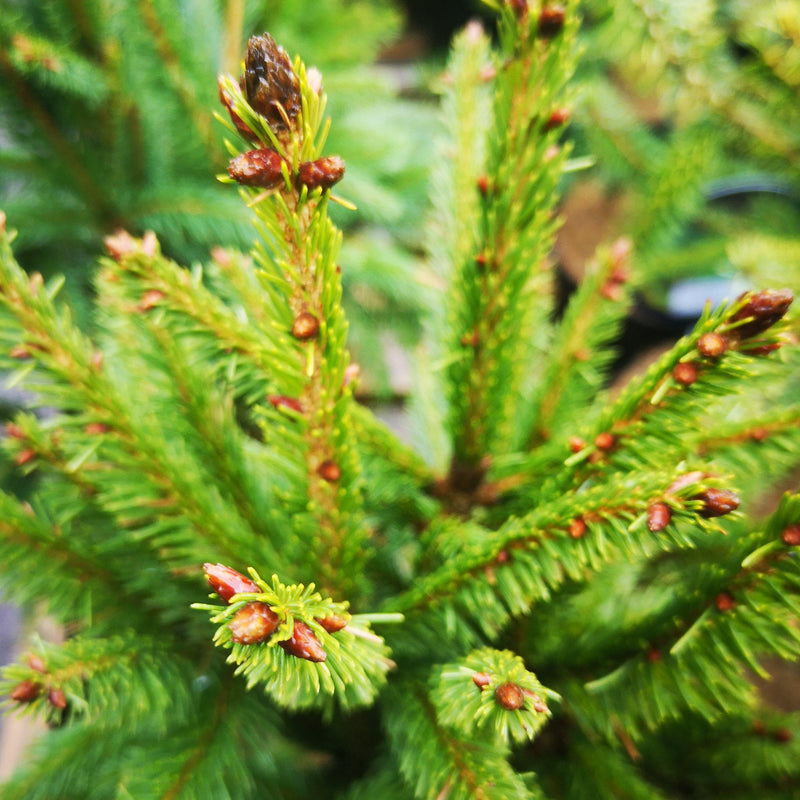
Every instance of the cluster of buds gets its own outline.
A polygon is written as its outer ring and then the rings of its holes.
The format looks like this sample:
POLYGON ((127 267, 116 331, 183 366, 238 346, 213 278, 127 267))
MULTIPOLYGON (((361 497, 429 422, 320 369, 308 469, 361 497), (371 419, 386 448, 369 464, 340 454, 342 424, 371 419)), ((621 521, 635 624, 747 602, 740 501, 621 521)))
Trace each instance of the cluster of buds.
MULTIPOLYGON (((251 601, 237 610, 229 623, 233 643, 249 645, 267 642, 278 629, 282 620, 269 604, 259 601, 251 601)), ((246 593, 261 594, 261 588, 253 580, 225 565, 205 563, 203 567, 210 586, 224 602, 230 603, 234 596, 246 593)), ((326 661, 327 655, 321 643, 310 627, 302 621, 294 620, 291 638, 277 643, 288 653, 293 656, 314 662, 326 661)), ((344 628, 348 622, 335 614, 327 617, 314 619, 327 633, 334 633, 344 628)))
MULTIPOLYGON (((297 132, 298 120, 302 107, 300 84, 289 57, 270 35, 266 34, 249 39, 245 63, 245 75, 240 82, 248 103, 254 111, 264 119, 276 140, 286 146, 297 132)), ((345 162, 336 155, 298 164, 297 172, 292 176, 291 164, 270 146, 243 152, 231 160, 228 169, 229 176, 240 184, 269 190, 278 189, 285 184, 284 175, 290 176, 298 193, 304 186, 310 193, 317 189, 328 190, 344 176, 345 162)), ((236 129, 246 139, 257 143, 259 138, 234 109, 235 101, 224 82, 220 81, 219 99, 227 110, 236 129)))
POLYGON ((49 679, 50 674, 41 658, 31 653, 27 659, 28 666, 33 670, 43 676, 41 680, 33 679, 26 679, 17 684, 10 692, 10 699, 20 704, 31 703, 42 695, 46 695, 47 702, 52 709, 63 710, 68 706, 66 695, 62 688, 52 685, 49 679))

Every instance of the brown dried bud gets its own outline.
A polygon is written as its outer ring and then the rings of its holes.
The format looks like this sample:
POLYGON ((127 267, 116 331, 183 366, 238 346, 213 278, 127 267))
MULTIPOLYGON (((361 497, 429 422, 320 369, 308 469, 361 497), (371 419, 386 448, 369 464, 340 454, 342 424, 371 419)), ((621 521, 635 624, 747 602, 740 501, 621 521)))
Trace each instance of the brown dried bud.
POLYGON ((266 148, 244 152, 232 159, 228 167, 228 174, 237 182, 243 185, 268 189, 279 188, 284 182, 281 166, 284 161, 276 151, 266 148))
POLYGON ((566 124, 571 119, 571 113, 569 109, 565 108, 554 109, 544 124, 543 129, 546 132, 559 128, 566 124))
POLYGON ((789 289, 765 290, 760 292, 743 294, 740 299, 747 300, 731 318, 730 321, 749 320, 735 328, 735 333, 742 338, 750 338, 767 330, 782 318, 793 301, 793 293, 789 289))
POLYGON ((544 38, 552 38, 560 33, 563 28, 566 11, 564 6, 560 4, 551 4, 542 8, 538 22, 538 35, 544 38))
POLYGON ((245 138, 251 141, 257 141, 258 138, 252 130, 236 113, 233 109, 233 98, 225 86, 221 75, 218 79, 219 100, 226 109, 230 117, 238 132, 245 138))
POLYGON ((67 699, 64 691, 60 688, 53 688, 48 693, 48 701, 52 706, 64 710, 67 706, 67 699))
POLYGON ((208 581, 211 587, 223 601, 228 602, 234 595, 242 593, 258 593, 262 590, 254 581, 230 567, 220 564, 205 563, 203 567, 208 581))
POLYGON ((616 437, 609 432, 602 432, 596 436, 594 441, 595 447, 599 450, 606 452, 612 449, 616 443, 616 437))
POLYGON ((299 165, 298 170, 297 181, 300 186, 305 186, 310 193, 319 187, 324 191, 329 189, 343 178, 345 171, 345 162, 341 157, 335 156, 324 157, 311 162, 304 162, 299 165))
POLYGON ((658 502, 651 505, 647 511, 647 523, 648 529, 652 532, 659 532, 665 529, 671 520, 672 514, 670 507, 663 502, 658 502))
POLYGON ((781 534, 781 538, 784 544, 788 546, 800 546, 800 524, 792 524, 785 528, 781 534))
POLYGON ((307 340, 316 337, 319 331, 319 321, 316 316, 309 312, 305 311, 298 314, 293 323, 291 331, 293 336, 297 339, 302 340, 307 340))
POLYGON ((682 386, 690 386, 697 380, 699 373, 697 365, 691 362, 679 362, 674 368, 672 374, 675 381, 682 386))
POLYGON ((272 406, 277 409, 280 410, 284 408, 290 409, 298 413, 302 413, 302 405, 298 399, 282 395, 269 395, 267 399, 272 406))
POLYGON ((347 626, 348 622, 345 618, 337 615, 330 615, 323 618, 315 618, 316 621, 329 633, 333 634, 343 629, 347 626))
POLYGON ((314 662, 325 662, 327 655, 321 644, 309 626, 304 623, 299 621, 295 621, 292 637, 288 640, 279 642, 279 645, 289 654, 300 658, 314 662))
POLYGON ((324 480, 331 483, 337 482, 341 477, 341 469, 333 460, 326 460, 317 468, 317 474, 324 480))
POLYGON ((739 505, 740 501, 738 495, 731 491, 714 488, 712 487, 705 490, 699 497, 705 503, 699 514, 706 518, 716 517, 725 515, 735 510, 739 505))
POLYGON ((15 686, 10 693, 10 699, 20 703, 29 703, 38 697, 42 691, 42 686, 38 683, 27 678, 15 686))
POLYGON ((254 644, 263 642, 270 638, 280 625, 280 619, 267 603, 255 601, 244 606, 235 613, 229 624, 232 641, 241 644, 254 644))
POLYGON ((265 118, 272 129, 276 132, 285 130, 295 120, 301 109, 301 100, 299 82, 288 55, 269 34, 250 37, 245 62, 245 95, 251 107, 265 118))
POLYGON ((490 674, 485 672, 477 672, 472 675, 472 681, 481 691, 490 685, 492 679, 490 674))
POLYGON ((720 592, 715 599, 715 605, 719 612, 727 612, 735 608, 736 602, 731 594, 727 592, 720 592))
POLYGON ((572 520, 568 530, 570 537, 577 539, 581 538, 585 535, 587 528, 586 523, 583 518, 579 517, 572 520))
POLYGON ((697 350, 704 356, 710 358, 717 358, 727 351, 729 343, 726 337, 716 332, 709 332, 701 336, 697 343, 697 350))
POLYGON ((507 682, 497 687, 495 691, 495 698, 498 704, 505 709, 511 711, 520 709, 524 704, 524 694, 522 688, 516 684, 511 682, 507 682))

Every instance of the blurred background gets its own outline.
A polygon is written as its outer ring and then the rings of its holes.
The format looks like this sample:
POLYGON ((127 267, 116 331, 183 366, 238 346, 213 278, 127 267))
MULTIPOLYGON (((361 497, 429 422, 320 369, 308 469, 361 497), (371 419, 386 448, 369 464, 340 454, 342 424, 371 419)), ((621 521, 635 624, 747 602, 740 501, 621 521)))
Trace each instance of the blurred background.
MULTIPOLYGON (((448 44, 455 30, 483 14, 478 0, 314 0, 0 0, 0 205, 18 236, 15 253, 27 270, 68 276, 63 293, 89 334, 92 272, 105 236, 121 227, 137 235, 154 229, 168 255, 186 266, 209 260, 217 247, 249 250, 252 231, 236 192, 214 180, 226 167, 225 130, 215 119, 218 72, 238 74, 247 37, 268 29, 285 48, 322 70, 333 126, 326 151, 344 156, 348 173, 339 190, 358 210, 336 209, 336 222, 346 230, 341 259, 353 358, 361 367, 361 395, 368 403, 401 403, 412 381, 409 363, 436 280, 424 264, 429 166, 442 155, 438 108, 448 44)), ((639 364, 690 327, 706 301, 734 297, 749 286, 800 288, 800 0, 587 0, 582 3, 581 63, 564 107, 570 111, 563 139, 573 142, 572 170, 564 175, 561 230, 552 256, 558 265, 557 295, 564 299, 579 281, 596 245, 626 234, 633 240, 638 295, 621 343, 619 371, 639 364)), ((11 605, 0 608, 0 664, 12 659, 20 616, 11 605)), ((1 390, 0 415, 6 419, 25 402, 24 396, 1 390)), ((785 686, 776 702, 789 701, 785 686)))

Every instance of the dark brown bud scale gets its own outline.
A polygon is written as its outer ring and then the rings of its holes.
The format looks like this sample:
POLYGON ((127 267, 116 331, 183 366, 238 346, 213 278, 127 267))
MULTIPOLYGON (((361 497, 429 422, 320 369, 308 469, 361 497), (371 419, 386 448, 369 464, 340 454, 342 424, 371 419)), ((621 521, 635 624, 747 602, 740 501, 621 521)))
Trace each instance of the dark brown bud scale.
POLYGON ((781 538, 784 544, 788 546, 800 546, 800 524, 793 524, 788 526, 782 531, 781 538))
POLYGON ((307 187, 309 193, 320 187, 323 191, 330 189, 343 178, 345 171, 345 162, 341 157, 335 156, 324 157, 311 162, 304 162, 299 165, 297 179, 299 185, 307 187))
POLYGON ((717 358, 726 352, 729 346, 727 338, 720 334, 715 332, 709 332, 701 336, 697 343, 697 350, 704 356, 708 358, 717 358))
POLYGON ((9 698, 19 703, 29 703, 38 697, 42 691, 42 686, 38 683, 29 679, 22 681, 13 688, 10 693, 9 698))
POLYGON ((262 590, 254 581, 233 569, 221 564, 204 563, 203 567, 208 581, 211 587, 223 601, 228 602, 234 595, 244 593, 258 593, 262 590))
POLYGON ((490 674, 485 672, 477 672, 472 675, 472 681, 481 691, 490 685, 492 679, 490 674))
POLYGON ((276 151, 266 148, 262 148, 242 153, 231 160, 228 167, 228 175, 241 185, 270 189, 279 188, 284 182, 283 174, 281 168, 283 160, 276 151))
POLYGON ((520 709, 524 704, 524 692, 520 686, 511 682, 506 682, 497 687, 495 691, 495 698, 498 704, 505 709, 511 711, 520 709))
POLYGON ((748 320, 734 329, 736 334, 742 338, 750 338, 766 331, 782 318, 793 301, 793 294, 789 289, 769 290, 758 292, 746 293, 739 298, 745 300, 744 304, 731 316, 731 323, 743 320, 748 320))
POLYGON ((298 314, 293 323, 291 332, 294 337, 299 340, 307 340, 316 337, 319 331, 319 321, 315 315, 309 312, 305 311, 298 314))
POLYGON ((739 505, 740 500, 737 494, 731 491, 714 488, 713 487, 705 490, 700 496, 705 504, 700 512, 701 516, 708 518, 723 516, 735 510, 739 505))
POLYGON ((304 623, 299 621, 295 621, 292 636, 289 640, 279 642, 279 645, 288 653, 296 657, 318 663, 326 661, 327 655, 321 644, 309 626, 304 623))
POLYGON ((675 381, 679 384, 686 387, 690 386, 697 381, 699 373, 697 365, 691 362, 679 362, 674 368, 672 374, 675 381))
POLYGON ((240 608, 234 615, 229 624, 232 641, 241 644, 254 644, 263 642, 270 638, 280 625, 280 619, 267 603, 255 601, 240 608))
POLYGON ((665 529, 671 520, 672 514, 670 507, 661 501, 653 504, 647 509, 647 523, 648 529, 652 532, 659 532, 665 529))
POLYGON ((250 37, 245 62, 244 86, 246 98, 252 108, 266 119, 269 125, 276 133, 286 129, 287 123, 291 124, 301 111, 301 100, 299 82, 288 55, 275 41, 270 34, 250 37))
POLYGON ((538 36, 545 38, 552 38, 559 34, 563 28, 565 19, 566 11, 565 7, 560 4, 551 4, 543 7, 540 13, 538 23, 538 36))

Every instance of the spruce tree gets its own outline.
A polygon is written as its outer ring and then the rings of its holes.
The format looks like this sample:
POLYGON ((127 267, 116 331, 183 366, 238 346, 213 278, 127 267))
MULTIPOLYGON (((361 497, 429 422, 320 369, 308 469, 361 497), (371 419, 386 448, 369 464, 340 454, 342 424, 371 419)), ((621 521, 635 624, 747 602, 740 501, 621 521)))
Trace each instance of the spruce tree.
POLYGON ((61 282, 26 274, 12 257, 10 225, 0 224, 0 366, 37 400, 6 427, 5 454, 28 479, 21 491, 0 493, 0 561, 4 583, 17 604, 44 604, 70 634, 62 646, 32 641, 28 655, 2 673, 7 706, 46 717, 53 728, 3 790, 3 798, 446 798, 795 797, 799 787, 797 719, 764 708, 751 681, 767 654, 794 660, 800 653, 798 624, 800 496, 787 491, 767 516, 749 513, 759 484, 781 482, 798 461, 797 341, 789 318, 792 293, 778 286, 753 290, 712 309, 664 356, 615 395, 603 388, 636 279, 636 243, 621 239, 601 248, 561 318, 555 317, 551 251, 560 178, 573 167, 563 133, 571 102, 577 20, 575 8, 513 0, 486 0, 498 16, 497 45, 474 24, 454 40, 443 107, 449 137, 435 166, 429 257, 435 287, 410 405, 411 442, 402 442, 353 398, 357 375, 347 351, 339 232, 329 217, 332 204, 348 207, 345 161, 328 149, 323 80, 266 34, 249 40, 243 79, 225 78, 221 88, 232 140, 227 176, 257 220, 252 256, 225 251, 188 271, 163 255, 156 235, 115 234, 96 274, 96 334, 89 340, 57 299, 61 282))

